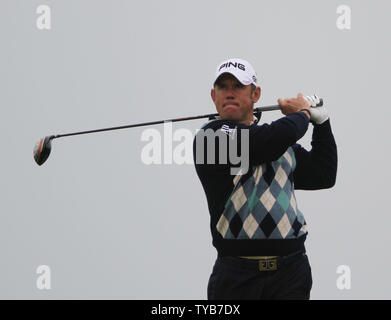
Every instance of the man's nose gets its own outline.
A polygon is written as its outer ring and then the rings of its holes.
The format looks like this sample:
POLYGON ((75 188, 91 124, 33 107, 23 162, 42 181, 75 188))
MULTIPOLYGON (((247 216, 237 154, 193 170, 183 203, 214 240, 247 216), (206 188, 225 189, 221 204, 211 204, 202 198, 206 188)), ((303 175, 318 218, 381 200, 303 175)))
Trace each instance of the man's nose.
POLYGON ((234 97, 234 89, 233 87, 229 88, 231 87, 227 88, 227 94, 226 98, 228 98, 233 99, 234 97))

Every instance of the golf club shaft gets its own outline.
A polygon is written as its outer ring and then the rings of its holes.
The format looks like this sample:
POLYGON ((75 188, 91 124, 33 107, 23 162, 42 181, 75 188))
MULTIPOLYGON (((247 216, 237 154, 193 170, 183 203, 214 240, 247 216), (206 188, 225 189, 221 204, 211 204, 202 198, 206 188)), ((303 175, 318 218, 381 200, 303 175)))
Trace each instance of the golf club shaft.
MULTIPOLYGON (((52 139, 69 136, 86 134, 99 132, 116 130, 137 127, 146 126, 160 124, 167 122, 175 122, 191 120, 214 117, 220 115, 217 113, 213 113, 215 114, 210 114, 180 118, 171 119, 140 123, 136 124, 120 126, 92 130, 70 133, 54 135, 50 137, 52 139)), ((281 110, 281 105, 271 105, 273 106, 258 107, 254 109, 254 113, 266 111, 281 110)))

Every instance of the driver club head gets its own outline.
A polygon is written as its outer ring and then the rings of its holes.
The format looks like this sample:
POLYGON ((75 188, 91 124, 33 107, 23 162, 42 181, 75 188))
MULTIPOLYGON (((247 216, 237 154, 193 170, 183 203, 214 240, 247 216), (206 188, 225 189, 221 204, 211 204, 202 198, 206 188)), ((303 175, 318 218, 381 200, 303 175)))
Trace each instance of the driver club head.
POLYGON ((46 161, 50 154, 51 150, 51 139, 55 136, 46 136, 46 137, 40 140, 35 146, 33 152, 35 162, 40 166, 46 161))

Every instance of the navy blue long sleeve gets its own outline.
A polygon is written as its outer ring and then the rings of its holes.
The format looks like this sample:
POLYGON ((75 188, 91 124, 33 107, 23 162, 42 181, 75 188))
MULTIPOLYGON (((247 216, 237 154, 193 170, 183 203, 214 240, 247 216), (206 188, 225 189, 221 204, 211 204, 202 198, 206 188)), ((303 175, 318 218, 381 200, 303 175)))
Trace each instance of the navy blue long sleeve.
POLYGON ((296 144, 292 147, 295 153, 297 164, 294 174, 294 183, 295 189, 310 190, 316 190, 334 187, 336 179, 338 159, 337 154, 337 146, 331 129, 330 120, 328 120, 320 125, 314 124, 312 139, 311 143, 312 147, 311 151, 308 151, 298 144, 296 144))

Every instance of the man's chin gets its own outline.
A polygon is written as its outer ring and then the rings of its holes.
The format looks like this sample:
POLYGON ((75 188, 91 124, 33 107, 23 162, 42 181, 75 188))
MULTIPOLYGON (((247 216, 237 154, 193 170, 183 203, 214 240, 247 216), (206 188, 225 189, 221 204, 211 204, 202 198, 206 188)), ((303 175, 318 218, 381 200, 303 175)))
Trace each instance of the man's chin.
POLYGON ((221 117, 221 119, 226 120, 230 120, 239 122, 241 119, 238 115, 232 114, 223 114, 219 117, 221 117))

